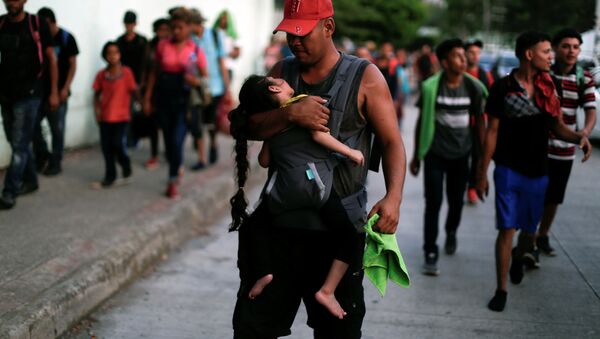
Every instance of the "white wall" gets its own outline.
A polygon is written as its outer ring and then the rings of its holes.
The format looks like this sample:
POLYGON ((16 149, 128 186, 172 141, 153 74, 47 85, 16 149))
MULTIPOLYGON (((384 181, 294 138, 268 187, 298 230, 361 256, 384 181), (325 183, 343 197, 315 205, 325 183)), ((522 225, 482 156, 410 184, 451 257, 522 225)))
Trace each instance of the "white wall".
MULTIPOLYGON (((275 19, 273 0, 204 0, 198 1, 184 0, 58 0, 29 0, 26 4, 26 11, 35 12, 43 6, 51 7, 55 12, 59 26, 64 27, 74 35, 78 43, 80 54, 78 58, 78 69, 73 83, 66 126, 66 148, 95 143, 98 139, 98 133, 92 111, 92 82, 97 71, 104 66, 99 53, 104 43, 119 36, 123 32, 122 18, 125 11, 131 9, 138 14, 138 31, 148 37, 152 36, 151 24, 157 18, 165 16, 168 9, 178 5, 197 7, 208 20, 207 25, 212 25, 221 9, 229 9, 234 18, 242 49, 242 55, 239 61, 233 85, 234 93, 238 89, 242 80, 248 75, 259 71, 257 67, 263 51, 269 40, 275 19)), ((10 152, 3 129, 0 133, 0 167, 8 166, 10 152)), ((6 11, 2 8, 0 14, 6 11)))

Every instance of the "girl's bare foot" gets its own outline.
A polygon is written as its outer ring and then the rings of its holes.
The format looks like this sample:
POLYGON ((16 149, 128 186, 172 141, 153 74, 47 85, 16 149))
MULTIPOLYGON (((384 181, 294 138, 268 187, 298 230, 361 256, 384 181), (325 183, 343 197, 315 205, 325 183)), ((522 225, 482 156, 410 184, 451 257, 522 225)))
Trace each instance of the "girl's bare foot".
POLYGON ((268 274, 262 277, 263 278, 258 279, 250 291, 249 296, 250 299, 254 299, 259 295, 260 295, 265 287, 271 282, 273 278, 273 274, 268 274))
POLYGON ((333 293, 326 293, 321 288, 315 295, 315 299, 321 304, 325 307, 336 317, 342 320, 347 313, 342 309, 342 308, 339 304, 333 293))

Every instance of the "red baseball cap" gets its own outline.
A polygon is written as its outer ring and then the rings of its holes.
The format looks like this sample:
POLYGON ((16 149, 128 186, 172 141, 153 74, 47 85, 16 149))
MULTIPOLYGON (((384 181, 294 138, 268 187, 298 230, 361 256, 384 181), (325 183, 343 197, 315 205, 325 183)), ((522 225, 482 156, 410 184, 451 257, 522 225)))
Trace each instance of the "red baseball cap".
POLYGON ((331 0, 285 0, 284 15, 283 19, 273 32, 274 34, 278 31, 282 31, 299 36, 304 36, 310 33, 315 27, 319 20, 330 17, 334 15, 333 5, 331 0))

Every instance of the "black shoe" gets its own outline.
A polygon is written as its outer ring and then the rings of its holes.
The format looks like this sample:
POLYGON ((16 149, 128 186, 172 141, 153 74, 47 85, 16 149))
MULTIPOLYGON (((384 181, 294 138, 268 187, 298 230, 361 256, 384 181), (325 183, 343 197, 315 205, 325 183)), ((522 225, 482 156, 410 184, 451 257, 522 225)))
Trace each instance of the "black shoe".
POLYGON ((500 312, 505 308, 507 297, 507 292, 505 291, 500 290, 496 290, 494 297, 492 298, 488 304, 488 308, 493 311, 500 312))
POLYGON ((11 209, 15 206, 16 202, 17 201, 13 198, 5 197, 0 197, 0 210, 7 210, 11 209))
POLYGON ((452 255, 456 252, 457 246, 457 240, 455 231, 450 233, 447 233, 446 237, 445 246, 445 250, 446 254, 451 255, 452 255))
POLYGON ((540 267, 539 258, 539 252, 537 248, 534 248, 531 252, 527 252, 523 254, 522 261, 525 266, 529 269, 535 269, 540 267))
POLYGON ((218 149, 215 147, 210 147, 209 152, 209 164, 213 164, 217 162, 218 158, 218 149))
POLYGON ((538 236, 536 240, 537 247, 540 251, 546 255, 551 256, 556 256, 556 254, 555 249, 550 246, 549 241, 549 237, 547 236, 538 236))
POLYGON ((34 183, 30 183, 24 182, 21 186, 20 191, 19 189, 18 195, 23 196, 21 195, 26 195, 34 192, 38 190, 39 187, 37 183, 33 184, 34 183))
POLYGON ((132 175, 132 171, 131 167, 126 167, 128 168, 123 168, 123 178, 125 179, 129 179, 132 175))
POLYGON ((510 268, 509 273, 510 279, 513 284, 520 284, 523 278, 524 274, 524 270, 523 263, 520 258, 515 257, 515 249, 513 249, 512 252, 512 259, 510 268))
POLYGON ((43 173, 47 167, 49 162, 49 154, 48 154, 44 156, 39 155, 41 156, 36 155, 36 171, 40 173, 43 173))
POLYGON ((112 186, 115 182, 115 179, 105 179, 101 181, 100 184, 102 188, 108 188, 112 186))
POLYGON ((50 164, 43 172, 43 174, 47 176, 55 176, 61 173, 62 171, 61 165, 50 164))
POLYGON ((432 252, 430 253, 426 253, 425 256, 425 262, 422 268, 422 272, 424 275, 435 276, 439 275, 439 270, 437 266, 437 262, 438 256, 436 253, 432 252))

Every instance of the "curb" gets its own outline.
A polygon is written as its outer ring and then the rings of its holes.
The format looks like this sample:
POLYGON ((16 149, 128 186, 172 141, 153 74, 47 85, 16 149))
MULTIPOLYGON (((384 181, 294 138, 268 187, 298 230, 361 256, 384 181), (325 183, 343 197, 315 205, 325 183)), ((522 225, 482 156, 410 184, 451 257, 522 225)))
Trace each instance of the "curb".
MULTIPOLYGON (((165 255, 191 238, 200 234, 210 226, 225 210, 229 203, 229 199, 234 193, 235 185, 230 174, 233 162, 227 162, 216 165, 228 169, 202 185, 202 189, 191 191, 167 212, 151 220, 144 220, 130 237, 109 248, 97 258, 81 267, 61 282, 45 291, 30 302, 0 317, 0 339, 56 338, 62 334, 118 291, 141 275, 148 266, 158 261, 165 255)), ((251 169, 247 186, 253 186, 265 181, 266 171, 261 171, 255 158, 251 163, 251 169)))

